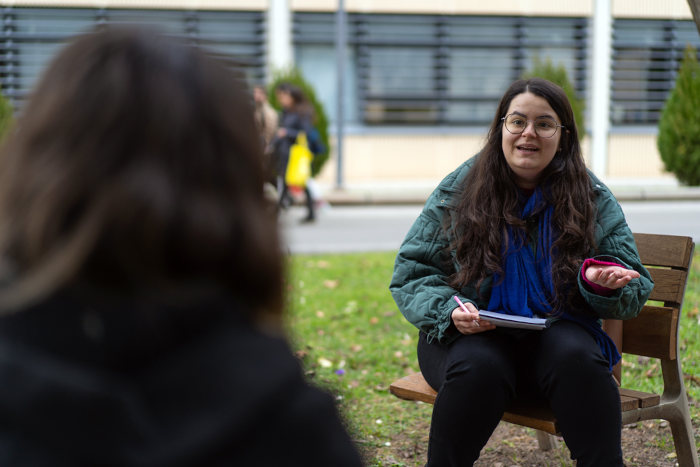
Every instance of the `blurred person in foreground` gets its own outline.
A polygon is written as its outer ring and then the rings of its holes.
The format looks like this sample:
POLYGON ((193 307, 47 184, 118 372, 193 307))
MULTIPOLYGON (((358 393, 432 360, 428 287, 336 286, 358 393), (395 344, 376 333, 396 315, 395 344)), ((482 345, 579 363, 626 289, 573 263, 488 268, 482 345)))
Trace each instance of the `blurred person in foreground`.
POLYGON ((329 395, 307 385, 297 362, 282 336, 283 268, 276 223, 263 197, 262 150, 248 91, 240 77, 198 49, 141 29, 102 29, 79 38, 60 53, 46 71, 0 155, 0 248, 2 271, 0 334, 0 465, 63 466, 101 465, 120 466, 358 466, 362 464, 329 395))
POLYGON ((433 192, 398 252, 390 291, 405 317, 419 329, 418 362, 428 384, 439 391, 433 409, 427 463, 429 467, 472 466, 510 404, 520 395, 546 401, 555 415, 565 441, 578 467, 622 466, 620 397, 610 369, 620 358, 614 343, 601 327, 600 318, 629 319, 638 315, 654 285, 647 270, 642 266, 633 237, 619 204, 607 187, 585 168, 571 106, 565 92, 558 86, 541 78, 514 81, 502 96, 482 150, 446 177, 433 192), (542 331, 498 327, 479 316, 482 309, 516 316, 549 318, 551 325, 542 331))

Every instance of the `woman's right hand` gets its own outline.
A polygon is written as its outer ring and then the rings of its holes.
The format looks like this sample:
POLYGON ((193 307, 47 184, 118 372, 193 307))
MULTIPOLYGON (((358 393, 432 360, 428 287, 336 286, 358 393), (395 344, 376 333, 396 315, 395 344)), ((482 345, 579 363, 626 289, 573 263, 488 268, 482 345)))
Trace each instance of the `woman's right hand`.
POLYGON ((465 312, 461 307, 454 308, 451 314, 452 320, 459 332, 463 334, 472 334, 495 329, 497 327, 490 322, 481 320, 478 319, 478 311, 472 302, 465 302, 465 306, 470 312, 465 312))

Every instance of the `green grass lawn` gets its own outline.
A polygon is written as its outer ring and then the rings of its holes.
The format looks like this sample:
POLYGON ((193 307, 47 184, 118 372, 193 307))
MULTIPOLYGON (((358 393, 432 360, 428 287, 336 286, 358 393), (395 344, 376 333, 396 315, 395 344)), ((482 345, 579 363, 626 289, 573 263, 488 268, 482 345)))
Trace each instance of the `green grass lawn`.
MULTIPOLYGON (((292 346, 302 360, 309 380, 334 394, 351 432, 363 450, 370 466, 419 466, 425 462, 424 455, 413 455, 414 449, 404 449, 397 456, 397 445, 424 444, 431 411, 430 405, 400 401, 388 392, 388 386, 396 378, 418 369, 415 353, 417 332, 398 311, 388 290, 396 252, 326 255, 295 255, 290 258, 288 287, 289 313, 287 317, 292 346)), ((696 253, 692 272, 686 293, 681 323, 680 346, 686 386, 691 402, 691 415, 697 422, 700 410, 700 254, 696 253)), ((625 355, 623 366, 623 382, 625 387, 646 391, 661 392, 660 366, 656 361, 625 355)))

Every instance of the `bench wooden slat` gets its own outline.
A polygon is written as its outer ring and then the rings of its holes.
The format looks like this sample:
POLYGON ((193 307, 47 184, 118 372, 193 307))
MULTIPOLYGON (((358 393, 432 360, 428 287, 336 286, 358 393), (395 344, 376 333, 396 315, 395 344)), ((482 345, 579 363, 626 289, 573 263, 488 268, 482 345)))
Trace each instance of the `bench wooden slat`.
POLYGON ((638 391, 624 388, 620 388, 620 392, 621 396, 629 397, 637 399, 639 403, 638 407, 644 408, 656 406, 660 404, 661 397, 657 394, 638 391))
POLYGON ((529 427, 535 429, 543 431, 555 435, 559 433, 559 429, 554 416, 549 408, 544 406, 528 405, 516 405, 503 414, 502 420, 507 422, 529 427))
POLYGON ((676 268, 687 268, 692 254, 692 238, 687 237, 640 233, 635 233, 634 236, 642 263, 649 266, 658 266, 676 268))
MULTIPOLYGON (((503 420, 509 422, 554 434, 558 434, 559 430, 554 416, 549 408, 543 405, 524 401, 516 401, 510 409, 503 415, 503 420)), ((425 402, 431 404, 435 402, 436 391, 426 382, 421 373, 417 372, 406 376, 395 381, 390 385, 390 392, 401 399, 425 402)), ((643 392, 624 388, 619 388, 622 413, 642 407, 652 407, 660 404, 660 396, 656 394, 643 392)))
POLYGON ((620 392, 621 411, 624 412, 636 409, 640 407, 639 399, 635 397, 628 396, 620 392))
POLYGON ((399 398, 406 400, 415 400, 433 404, 437 393, 425 380, 422 374, 420 373, 413 373, 393 382, 390 386, 390 392, 399 398))
POLYGON ((678 310, 673 308, 652 306, 644 306, 637 318, 623 321, 622 352, 637 355, 670 360, 676 360, 678 316, 678 310))
POLYGON ((666 302, 670 302, 676 305, 680 304, 682 300, 686 281, 687 273, 681 270, 673 269, 648 268, 654 282, 654 287, 649 298, 651 300, 666 302))

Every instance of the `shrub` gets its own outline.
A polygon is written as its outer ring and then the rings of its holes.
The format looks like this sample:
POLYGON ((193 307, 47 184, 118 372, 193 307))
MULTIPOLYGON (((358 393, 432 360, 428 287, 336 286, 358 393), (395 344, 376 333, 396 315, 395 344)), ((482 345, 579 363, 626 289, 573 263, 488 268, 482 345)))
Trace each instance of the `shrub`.
POLYGON ((13 108, 10 102, 0 93, 0 141, 2 141, 13 122, 13 108))
POLYGON ((565 92, 572 107, 575 121, 577 127, 579 140, 583 139, 586 133, 584 114, 585 103, 584 99, 578 97, 574 87, 563 64, 554 65, 548 57, 546 61, 542 61, 539 57, 535 57, 533 63, 532 69, 525 71, 522 77, 525 79, 536 77, 542 78, 550 81, 560 86, 565 92))
POLYGON ((674 87, 667 98, 659 122, 657 144, 658 149, 666 170, 674 174, 681 183, 694 186, 700 185, 700 114, 697 109, 700 105, 700 66, 697 61, 697 50, 688 44, 685 50, 674 87))
POLYGON ((328 119, 322 103, 317 99, 316 94, 312 86, 303 76, 298 68, 294 67, 293 68, 275 73, 272 81, 267 89, 269 101, 273 107, 279 110, 281 107, 276 98, 274 90, 279 83, 286 82, 299 87, 304 93, 309 100, 314 110, 315 116, 314 126, 318 130, 321 141, 325 149, 324 152, 315 155, 312 164, 312 177, 318 174, 328 159, 329 155, 328 124, 328 119))

